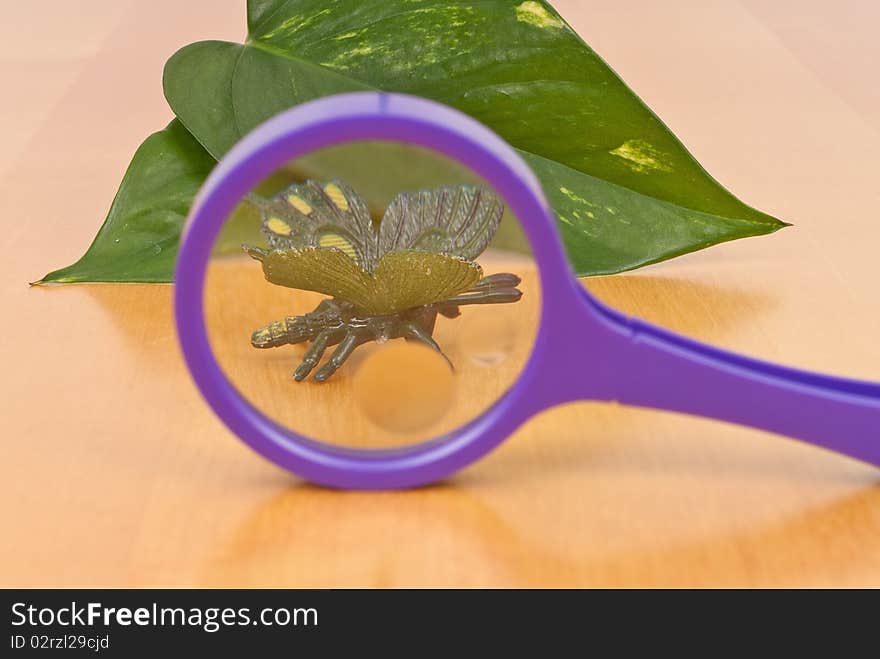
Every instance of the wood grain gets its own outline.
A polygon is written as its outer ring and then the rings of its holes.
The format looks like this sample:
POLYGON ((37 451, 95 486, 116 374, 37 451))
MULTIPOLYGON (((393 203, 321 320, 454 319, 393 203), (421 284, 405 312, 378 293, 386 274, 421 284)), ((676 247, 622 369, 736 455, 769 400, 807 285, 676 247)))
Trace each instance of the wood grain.
MULTIPOLYGON (((95 232, 132 152, 143 137, 170 119, 159 85, 162 62, 180 45, 205 38, 241 39, 244 3, 92 0, 49 12, 23 3, 3 10, 0 69, 10 93, 1 109, 0 164, 3 257, 0 278, 5 326, 0 343, 2 430, 0 584, 38 586, 755 586, 880 586, 880 475, 865 465, 765 433, 673 414, 589 403, 571 404, 536 417, 489 457, 442 484, 408 493, 344 493, 310 487, 253 454, 221 425, 200 399, 180 358, 171 318, 171 286, 93 285, 28 288, 26 282, 79 257, 95 232)), ((798 2, 797 21, 748 1, 645 3, 638 0, 557 1, 560 11, 647 101, 717 177, 746 200, 797 225, 776 235, 729 244, 628 275, 587 281, 589 289, 619 308, 701 339, 762 357, 845 375, 880 379, 880 306, 877 289, 879 109, 872 89, 878 51, 871 3, 798 2), (813 57, 831 34, 846 42, 845 75, 813 57)))

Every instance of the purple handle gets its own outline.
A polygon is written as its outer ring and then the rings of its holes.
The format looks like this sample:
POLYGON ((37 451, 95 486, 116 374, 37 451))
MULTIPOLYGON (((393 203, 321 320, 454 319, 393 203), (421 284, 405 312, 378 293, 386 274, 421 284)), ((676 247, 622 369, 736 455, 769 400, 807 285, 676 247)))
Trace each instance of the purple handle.
MULTIPOLYGON (((607 364, 597 364, 594 350, 589 364, 580 365, 602 373, 604 398, 626 404, 687 413, 741 424, 785 435, 880 466, 880 384, 819 374, 778 365, 739 355, 692 340, 636 319, 629 318, 583 295, 592 317, 598 312, 617 331, 604 336, 609 346, 600 353, 611 355, 607 364)), ((589 387, 577 397, 595 397, 595 391, 589 387)))
POLYGON ((706 416, 785 434, 880 466, 880 384, 823 376, 739 356, 694 341, 620 314, 592 298, 573 277, 539 181, 515 151, 487 128, 454 110, 414 97, 364 92, 337 96, 307 103, 271 119, 239 142, 212 172, 193 206, 180 251, 175 280, 175 312, 183 354, 202 393, 223 421, 259 454, 313 481, 336 487, 371 488, 407 487, 439 480, 487 453, 530 417, 555 404, 578 399, 609 400, 706 416), (203 314, 204 280, 212 246, 224 222, 244 194, 281 164, 319 148, 357 139, 388 139, 433 149, 469 166, 500 194, 522 224, 540 268, 542 306, 539 330, 531 356, 517 383, 482 416, 451 433, 414 446, 372 453, 321 444, 279 425, 244 399, 226 378, 211 349, 203 314))

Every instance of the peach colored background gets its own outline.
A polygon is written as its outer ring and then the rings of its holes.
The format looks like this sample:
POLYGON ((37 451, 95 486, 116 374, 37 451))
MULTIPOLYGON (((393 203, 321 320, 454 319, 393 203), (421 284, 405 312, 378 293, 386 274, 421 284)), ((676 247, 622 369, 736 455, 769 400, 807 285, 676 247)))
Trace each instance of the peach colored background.
MULTIPOLYGON (((875 469, 763 433, 677 415, 586 403, 553 410, 532 421, 494 454, 444 485, 403 493, 336 493, 307 486, 251 453, 215 419, 196 393, 176 349, 168 286, 79 286, 27 289, 26 282, 78 257, 92 238, 137 144, 171 118, 160 92, 161 65, 177 47, 202 38, 240 39, 244 32, 244 2, 93 0, 4 6, 0 35, 0 77, 4 82, 0 138, 0 292, 5 327, 0 342, 2 430, 0 585, 546 586, 567 585, 880 585, 880 477, 875 469)), ((880 299, 878 295, 880 106, 876 81, 878 5, 870 2, 557 0, 558 9, 678 134, 708 170, 748 202, 798 225, 773 236, 732 243, 631 274, 587 282, 592 291, 621 308, 698 337, 770 359, 880 380, 880 299)))

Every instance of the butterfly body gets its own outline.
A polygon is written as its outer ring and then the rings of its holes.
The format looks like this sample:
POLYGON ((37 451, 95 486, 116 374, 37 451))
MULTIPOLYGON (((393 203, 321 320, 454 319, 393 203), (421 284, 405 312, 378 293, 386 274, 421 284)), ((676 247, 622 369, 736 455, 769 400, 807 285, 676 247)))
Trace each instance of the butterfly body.
POLYGON ((328 346, 339 344, 331 359, 314 377, 320 382, 330 376, 357 346, 368 341, 399 337, 422 342, 443 354, 431 337, 437 314, 455 318, 460 304, 512 302, 520 298, 515 275, 496 275, 485 278, 475 258, 484 251, 500 223, 504 205, 491 192, 479 186, 454 186, 399 194, 390 204, 379 226, 375 226, 362 199, 345 182, 308 182, 290 187, 270 200, 250 199, 259 208, 268 249, 244 245, 245 252, 262 263, 265 279, 277 285, 331 295, 312 313, 274 322, 254 332, 251 343, 258 348, 272 347, 309 340, 312 344, 295 376, 298 381, 308 375, 328 346))

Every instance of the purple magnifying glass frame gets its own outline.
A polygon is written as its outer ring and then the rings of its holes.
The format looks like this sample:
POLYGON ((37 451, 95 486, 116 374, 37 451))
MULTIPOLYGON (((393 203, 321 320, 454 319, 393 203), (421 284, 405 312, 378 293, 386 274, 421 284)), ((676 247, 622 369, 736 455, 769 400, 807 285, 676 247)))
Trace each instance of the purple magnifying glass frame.
POLYGON ((259 454, 311 482, 338 488, 381 489, 412 487, 442 479, 485 455, 530 417, 554 405, 577 400, 612 401, 709 417, 775 432, 880 466, 880 384, 810 373, 741 356, 705 345, 617 312, 592 297, 576 280, 565 254, 552 213, 536 177, 516 152, 490 129, 454 109, 417 97, 369 92, 333 96, 298 106, 267 121, 241 140, 215 168, 198 195, 187 222, 175 273, 175 314, 183 355, 204 398, 228 427, 259 454), (206 270, 217 235, 244 195, 281 165, 317 149, 358 140, 388 140, 426 147, 461 162, 492 185, 521 223, 539 267, 542 298, 540 324, 531 355, 516 383, 480 417, 450 433, 407 448, 368 450, 329 445, 298 434, 268 418, 243 397, 224 374, 211 349, 204 317, 203 299, 206 270))

